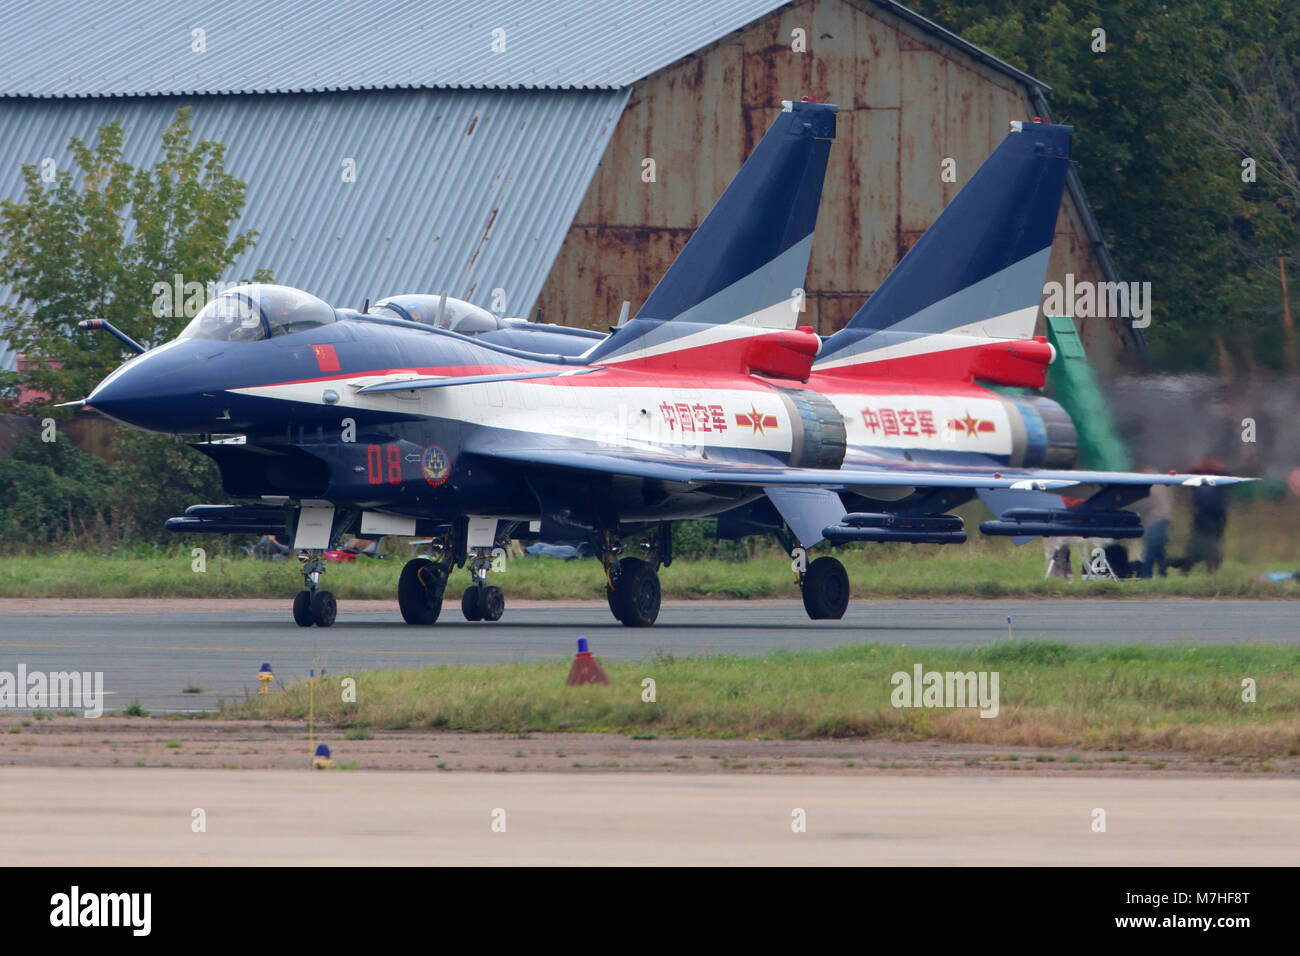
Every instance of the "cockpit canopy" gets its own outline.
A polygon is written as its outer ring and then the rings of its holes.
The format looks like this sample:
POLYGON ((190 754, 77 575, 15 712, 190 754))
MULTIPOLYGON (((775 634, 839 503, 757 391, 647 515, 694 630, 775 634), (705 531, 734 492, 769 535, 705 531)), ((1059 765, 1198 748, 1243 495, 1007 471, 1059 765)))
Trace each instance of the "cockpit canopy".
POLYGON ((490 312, 465 300, 437 295, 421 294, 405 294, 381 299, 372 306, 371 310, 384 310, 403 319, 471 336, 498 329, 502 323, 490 312))
POLYGON ((250 342, 311 329, 338 321, 334 309, 322 300, 308 293, 291 287, 268 284, 245 284, 225 291, 209 302, 180 334, 177 339, 202 339, 219 341, 250 342))

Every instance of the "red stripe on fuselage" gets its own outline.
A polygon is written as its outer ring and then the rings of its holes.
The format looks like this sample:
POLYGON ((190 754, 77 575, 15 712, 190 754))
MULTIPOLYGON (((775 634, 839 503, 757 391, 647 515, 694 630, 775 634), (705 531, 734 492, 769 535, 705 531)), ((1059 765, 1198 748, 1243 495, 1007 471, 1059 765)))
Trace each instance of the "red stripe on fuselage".
MULTIPOLYGON (((711 387, 769 392, 772 386, 799 383, 769 382, 746 375, 711 375, 706 378, 700 374, 653 372, 613 367, 597 367, 590 373, 521 380, 521 384, 558 387, 629 387, 704 388, 711 387)), ((556 367, 547 365, 527 366, 478 365, 439 367, 405 367, 355 372, 276 382, 244 387, 273 387, 405 374, 448 377, 501 374, 524 374, 541 371, 554 371, 556 367)), ((581 371, 582 366, 574 366, 573 371, 581 371)))
MULTIPOLYGON (((932 361, 943 353, 930 354, 838 369, 813 372, 807 383, 718 370, 695 370, 648 367, 639 362, 594 366, 590 373, 521 380, 522 384, 555 387, 723 388, 767 392, 774 388, 807 389, 828 395, 917 395, 995 399, 994 393, 970 380, 941 378, 932 361), (918 373, 914 378, 897 377, 900 361, 916 366, 918 373), (863 374, 876 369, 885 373, 879 376, 863 374)), ((246 387, 271 387, 379 377, 401 374, 451 377, 555 371, 558 367, 547 364, 522 365, 483 364, 479 365, 400 367, 333 374, 246 387)), ((969 361, 968 349, 959 349, 962 364, 969 361)), ((585 366, 570 366, 563 370, 581 371, 585 366)))

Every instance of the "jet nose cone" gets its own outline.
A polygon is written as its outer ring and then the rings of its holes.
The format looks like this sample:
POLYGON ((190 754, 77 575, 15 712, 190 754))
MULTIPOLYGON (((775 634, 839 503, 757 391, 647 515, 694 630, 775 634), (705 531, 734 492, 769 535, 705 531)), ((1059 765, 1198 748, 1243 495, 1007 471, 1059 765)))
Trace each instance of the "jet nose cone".
POLYGON ((86 399, 87 406, 123 423, 147 430, 170 432, 199 431, 203 423, 201 416, 204 398, 194 386, 192 375, 185 373, 184 363, 176 361, 180 356, 155 355, 152 351, 130 361, 103 380, 86 399))
POLYGON ((133 374, 129 365, 112 374, 97 386, 86 399, 87 406, 128 424, 149 427, 146 420, 153 417, 151 411, 157 403, 158 396, 151 394, 141 376, 133 374))

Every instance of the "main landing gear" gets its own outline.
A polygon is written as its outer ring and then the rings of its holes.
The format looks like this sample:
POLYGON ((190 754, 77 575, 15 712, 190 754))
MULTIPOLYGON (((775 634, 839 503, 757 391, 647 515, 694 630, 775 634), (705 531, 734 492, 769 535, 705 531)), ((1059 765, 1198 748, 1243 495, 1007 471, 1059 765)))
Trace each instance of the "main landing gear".
POLYGON ((842 563, 834 557, 822 556, 812 561, 801 577, 802 598, 809 619, 841 619, 847 609, 850 589, 848 576, 842 563))
POLYGON ((804 606, 809 618, 815 620, 837 620, 842 618, 847 608, 850 594, 850 585, 846 570, 839 560, 830 556, 821 556, 808 563, 804 549, 800 548, 791 534, 787 531, 778 534, 782 547, 791 555, 801 591, 804 606))
POLYGON ((606 531, 599 543, 599 550, 607 581, 606 593, 609 607, 616 619, 628 627, 647 627, 655 624, 660 608, 662 598, 657 568, 671 563, 671 525, 665 522, 659 524, 640 544, 647 558, 620 557, 624 547, 613 532, 606 531))
POLYGON ((406 563, 397 584, 399 608, 406 623, 416 625, 431 625, 438 621, 451 571, 457 564, 468 564, 472 581, 461 597, 461 610, 466 620, 494 622, 503 616, 505 605, 504 593, 500 588, 486 583, 487 576, 493 565, 495 547, 466 547, 466 529, 460 525, 429 543, 433 558, 416 558, 406 563))
POLYGON ((337 603, 331 591, 319 589, 320 576, 324 573, 323 550, 313 549, 299 553, 299 560, 302 564, 301 571, 305 588, 297 594, 293 603, 293 614, 295 622, 302 627, 316 626, 323 627, 333 626, 337 613, 337 603))
POLYGON ((414 625, 433 625, 437 620, 441 611, 449 576, 456 560, 455 533, 453 529, 430 541, 430 549, 433 559, 426 557, 414 558, 405 564, 400 575, 398 585, 398 599, 399 609, 405 622, 414 625))
POLYGON ((398 601, 401 614, 406 623, 416 625, 431 625, 436 622, 440 613, 447 581, 447 572, 438 564, 426 558, 417 558, 407 562, 400 575, 398 585, 398 601))

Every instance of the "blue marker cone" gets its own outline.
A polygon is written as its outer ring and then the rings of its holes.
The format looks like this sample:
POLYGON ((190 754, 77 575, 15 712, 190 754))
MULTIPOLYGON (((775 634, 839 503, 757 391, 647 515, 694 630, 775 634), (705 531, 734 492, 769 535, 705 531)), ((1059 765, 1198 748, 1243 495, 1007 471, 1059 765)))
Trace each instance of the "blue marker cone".
POLYGON ((331 756, 330 748, 326 744, 322 743, 316 747, 314 755, 312 759, 312 767, 315 769, 329 769, 334 767, 335 763, 331 756))
POLYGON ((566 686, 575 686, 596 683, 610 684, 610 680, 599 664, 591 654, 586 636, 580 636, 578 640, 578 650, 566 682, 566 686))

